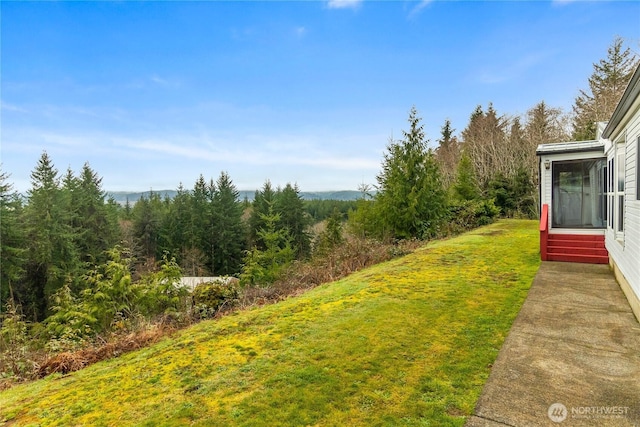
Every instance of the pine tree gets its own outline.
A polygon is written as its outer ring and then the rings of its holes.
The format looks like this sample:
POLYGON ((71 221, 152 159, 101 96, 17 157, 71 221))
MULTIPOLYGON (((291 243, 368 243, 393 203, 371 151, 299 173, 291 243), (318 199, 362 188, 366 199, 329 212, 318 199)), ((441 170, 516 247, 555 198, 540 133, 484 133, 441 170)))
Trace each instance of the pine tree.
POLYGON ((427 147, 427 142, 421 121, 417 114, 417 110, 413 107, 409 114, 410 131, 403 131, 404 140, 398 141, 391 141, 384 156, 382 171, 377 177, 378 189, 375 200, 375 210, 382 226, 378 234, 395 238, 425 238, 435 235, 447 211, 446 195, 442 183, 438 164, 433 154, 427 147))
POLYGON ((269 214, 275 199, 276 194, 269 180, 266 180, 262 189, 256 191, 252 205, 251 213, 249 219, 249 246, 255 246, 259 249, 265 249, 265 244, 258 232, 266 226, 264 216, 269 214))
POLYGON ((441 168, 443 184, 445 188, 449 188, 452 184, 455 178, 456 168, 460 158, 460 145, 455 135, 449 119, 446 119, 441 131, 441 137, 438 141, 438 146, 435 151, 435 155, 441 168))
POLYGON ((157 260, 162 256, 160 248, 162 227, 164 221, 166 206, 161 199, 159 194, 151 192, 148 197, 141 197, 135 205, 132 211, 133 223, 133 229, 141 250, 140 256, 143 260, 157 260))
POLYGON ((77 280, 80 263, 74 242, 75 236, 72 228, 70 214, 65 208, 65 195, 61 189, 58 174, 48 154, 44 151, 31 175, 32 186, 28 193, 28 204, 24 211, 27 248, 27 260, 25 277, 19 292, 22 300, 28 303, 27 309, 37 320, 42 320, 47 313, 51 296, 65 284, 72 283, 77 280))
POLYGON ((240 272, 246 241, 246 235, 242 219, 243 211, 242 205, 239 199, 239 193, 227 172, 222 172, 216 183, 216 187, 211 208, 214 222, 213 241, 214 255, 212 272, 217 275, 234 275, 240 272))
POLYGON ((457 168, 456 180, 453 186, 456 198, 462 201, 469 201, 478 199, 480 197, 480 193, 475 175, 475 172, 470 158, 465 154, 463 154, 457 168))
POLYGON ((20 200, 12 185, 8 181, 9 176, 0 170, 0 313, 3 312, 9 299, 12 297, 14 284, 18 281, 24 272, 25 257, 23 228, 20 223, 20 218, 22 207, 20 200))
POLYGON ((280 219, 278 223, 279 228, 285 230, 291 238, 291 242, 296 252, 297 258, 304 258, 310 254, 310 236, 307 229, 310 224, 310 218, 305 211, 304 202, 300 196, 298 187, 287 183, 284 189, 277 192, 274 204, 274 211, 279 215, 280 219))
POLYGON ((580 90, 580 94, 576 97, 573 109, 574 116, 572 136, 574 140, 593 140, 596 136, 596 123, 609 120, 640 60, 629 48, 623 49, 624 39, 617 37, 608 49, 606 58, 593 65, 593 72, 588 80, 589 90, 580 90))
POLYGON ((199 175, 192 192, 190 212, 191 219, 190 230, 190 239, 189 246, 200 250, 204 253, 208 253, 210 248, 209 242, 210 238, 209 233, 209 197, 210 191, 203 175, 199 175))
POLYGON ((83 262, 90 262, 94 264, 99 264, 105 262, 107 256, 106 251, 116 245, 120 239, 120 232, 117 220, 116 206, 106 203, 106 194, 102 189, 102 179, 86 162, 78 178, 71 177, 69 171, 62 184, 68 201, 68 211, 72 214, 71 223, 75 236, 75 243, 83 262))
POLYGON ((261 214, 262 218, 263 227, 259 229, 257 233, 260 240, 264 245, 263 251, 255 246, 251 250, 246 252, 243 269, 240 279, 243 285, 266 287, 273 283, 280 275, 284 268, 292 262, 295 258, 295 252, 291 245, 291 240, 286 230, 278 227, 280 216, 274 212, 273 203, 267 201, 267 214, 261 214))
POLYGON ((168 210, 163 231, 166 237, 168 251, 179 260, 181 266, 183 266, 182 260, 182 256, 187 250, 189 246, 187 242, 191 240, 189 237, 192 231, 190 228, 190 215, 189 208, 191 200, 191 195, 180 183, 177 189, 176 194, 171 203, 168 210))

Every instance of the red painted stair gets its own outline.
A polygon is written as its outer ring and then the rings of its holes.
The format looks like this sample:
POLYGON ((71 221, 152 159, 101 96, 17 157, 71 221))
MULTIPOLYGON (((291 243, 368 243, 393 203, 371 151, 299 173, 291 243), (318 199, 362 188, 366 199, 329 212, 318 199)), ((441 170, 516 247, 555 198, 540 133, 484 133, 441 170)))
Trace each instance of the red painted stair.
POLYGON ((608 252, 606 249, 603 235, 580 235, 558 234, 548 234, 547 241, 547 260, 552 261, 573 262, 599 264, 605 264, 609 263, 608 252))

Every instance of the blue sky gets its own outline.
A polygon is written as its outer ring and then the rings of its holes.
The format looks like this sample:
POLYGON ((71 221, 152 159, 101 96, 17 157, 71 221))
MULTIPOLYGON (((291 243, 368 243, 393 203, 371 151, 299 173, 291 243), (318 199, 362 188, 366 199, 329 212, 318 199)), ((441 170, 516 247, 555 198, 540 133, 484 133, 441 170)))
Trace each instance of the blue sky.
POLYGON ((274 185, 297 183, 302 191, 355 190, 360 183, 374 184, 389 137, 400 138, 411 107, 416 105, 433 146, 447 117, 458 133, 463 130, 474 107, 492 102, 499 114, 521 115, 540 101, 569 110, 580 88, 586 88, 593 63, 604 57, 615 36, 622 36, 636 53, 640 53, 640 2, 516 1, 473 2, 441 1, 330 1, 266 2, 0 2, 1 22, 1 162, 16 190, 25 191, 30 187, 30 174, 44 149, 62 174, 69 167, 77 172, 86 161, 102 176, 104 190, 175 189, 180 182, 191 189, 199 174, 216 179, 222 170, 228 172, 239 190, 256 190, 269 178, 274 185))

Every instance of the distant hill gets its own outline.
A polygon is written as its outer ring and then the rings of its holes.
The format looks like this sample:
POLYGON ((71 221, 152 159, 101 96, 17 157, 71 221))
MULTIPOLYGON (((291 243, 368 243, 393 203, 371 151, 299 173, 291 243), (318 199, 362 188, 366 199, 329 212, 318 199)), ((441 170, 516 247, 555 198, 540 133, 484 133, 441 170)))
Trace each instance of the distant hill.
MULTIPOLYGON (((342 191, 305 192, 299 192, 303 200, 332 200, 349 201, 356 200, 361 197, 361 192, 357 191, 346 190, 342 191)), ((118 204, 125 205, 128 199, 130 204, 133 204, 143 197, 149 198, 151 191, 137 192, 107 191, 107 197, 112 197, 118 204)), ((172 199, 178 192, 174 190, 163 190, 155 191, 154 189, 153 194, 159 194, 161 198, 168 198, 172 199)), ((239 192, 239 199, 253 201, 255 195, 255 191, 244 190, 239 192)))

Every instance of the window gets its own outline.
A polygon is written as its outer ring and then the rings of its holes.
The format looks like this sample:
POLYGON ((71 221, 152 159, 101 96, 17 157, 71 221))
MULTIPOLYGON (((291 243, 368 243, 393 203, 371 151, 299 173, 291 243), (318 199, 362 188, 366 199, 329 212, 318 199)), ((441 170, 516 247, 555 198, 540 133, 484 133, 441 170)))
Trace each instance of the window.
POLYGON ((617 186, 618 208, 618 212, 617 231, 622 233, 624 230, 624 221, 625 181, 625 156, 624 145, 619 145, 617 152, 617 186))
POLYGON ((606 224, 605 220, 608 216, 605 211, 607 204, 605 199, 607 187, 605 181, 607 168, 605 159, 582 160, 558 162, 553 162, 552 173, 552 226, 558 228, 604 228, 606 224))
POLYGON ((610 181, 608 173, 608 166, 604 166, 603 171, 603 176, 605 177, 605 181, 603 184, 603 197, 602 195, 603 207, 602 211, 603 213, 603 221, 605 224, 608 223, 608 217, 610 216, 608 210, 608 194, 610 191, 609 184, 610 186, 610 181))
POLYGON ((614 170, 615 162, 613 157, 608 162, 608 172, 607 185, 608 201, 609 199, 608 206, 609 213, 608 216, 608 227, 613 230, 614 226, 614 203, 615 199, 614 190, 614 170))

